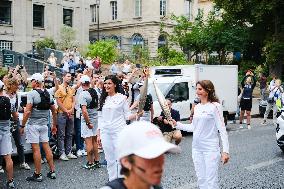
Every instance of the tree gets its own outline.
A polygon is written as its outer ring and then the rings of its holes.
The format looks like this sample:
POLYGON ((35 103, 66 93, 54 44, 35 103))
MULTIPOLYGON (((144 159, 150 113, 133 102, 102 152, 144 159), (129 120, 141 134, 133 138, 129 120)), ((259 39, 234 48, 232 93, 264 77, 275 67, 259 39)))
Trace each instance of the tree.
POLYGON ((212 11, 206 20, 204 17, 202 12, 199 13, 196 19, 192 22, 188 21, 186 17, 182 16, 178 17, 174 16, 171 18, 178 24, 174 28, 173 33, 170 39, 180 45, 184 52, 189 50, 194 52, 193 53, 190 58, 197 55, 201 53, 209 54, 215 51, 218 53, 218 57, 219 63, 223 64, 226 63, 226 58, 228 53, 236 51, 242 51, 246 43, 247 37, 247 26, 232 19, 227 17, 223 17, 223 15, 218 15, 216 10, 212 11))
POLYGON ((71 27, 65 25, 61 28, 60 33, 60 40, 58 45, 61 50, 64 50, 66 48, 72 48, 72 47, 77 45, 76 40, 76 34, 75 30, 71 27))
POLYGON ((117 41, 113 40, 101 40, 99 41, 98 41, 89 45, 88 48, 87 56, 94 57, 99 56, 102 60, 103 63, 110 64, 114 62, 118 57, 117 45, 117 41))
POLYGON ((206 38, 206 33, 204 32, 205 26, 203 19, 203 14, 204 13, 200 12, 194 22, 189 22, 188 19, 184 16, 179 16, 179 17, 172 15, 171 19, 176 22, 176 24, 173 29, 173 33, 174 34, 170 35, 170 39, 173 43, 174 42, 180 46, 183 51, 183 52, 188 53, 189 51, 193 51, 193 54, 188 58, 190 59, 198 54, 202 52, 207 51, 206 41, 207 37, 206 38))
POLYGON ((251 40, 255 42, 260 46, 260 50, 264 47, 265 51, 266 61, 270 66, 270 74, 276 74, 279 78, 282 74, 282 68, 284 61, 284 57, 282 52, 284 51, 284 29, 283 31, 284 23, 284 0, 272 0, 268 1, 262 0, 236 0, 232 1, 228 0, 214 0, 214 1, 218 7, 223 9, 228 17, 231 17, 240 22, 249 24, 251 26, 250 35, 251 40))
POLYGON ((247 26, 234 20, 231 18, 225 17, 221 17, 217 15, 216 16, 216 12, 211 12, 208 17, 206 21, 205 28, 206 38, 206 42, 208 49, 209 53, 215 51, 218 53, 218 57, 220 64, 224 64, 226 63, 226 59, 229 52, 243 52, 243 50, 246 45, 248 38, 247 32, 248 30, 247 26))
POLYGON ((48 37, 41 40, 37 40, 35 43, 35 46, 40 55, 42 55, 43 57, 44 53, 44 49, 47 48, 56 49, 56 45, 53 39, 52 38, 48 38, 48 37))

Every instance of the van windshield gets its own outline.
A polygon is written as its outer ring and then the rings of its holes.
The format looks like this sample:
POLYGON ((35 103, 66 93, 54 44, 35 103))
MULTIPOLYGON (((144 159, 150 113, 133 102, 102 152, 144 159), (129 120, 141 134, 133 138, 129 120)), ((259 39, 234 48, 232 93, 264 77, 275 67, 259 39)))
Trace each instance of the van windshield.
MULTIPOLYGON (((156 84, 161 91, 164 96, 168 95, 166 93, 168 92, 170 85, 169 83, 156 83, 156 84)), ((153 83, 149 83, 148 86, 148 94, 151 94, 153 99, 153 101, 157 101, 158 100, 156 94, 155 89, 153 83)))

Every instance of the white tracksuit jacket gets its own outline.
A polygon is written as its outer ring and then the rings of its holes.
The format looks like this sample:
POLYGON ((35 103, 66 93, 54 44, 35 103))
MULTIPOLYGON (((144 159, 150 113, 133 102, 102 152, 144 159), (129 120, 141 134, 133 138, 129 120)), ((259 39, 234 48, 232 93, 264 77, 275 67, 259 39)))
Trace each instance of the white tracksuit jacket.
POLYGON ((120 171, 121 167, 117 155, 117 137, 118 133, 122 130, 125 125, 126 127, 126 121, 129 117, 131 113, 129 109, 129 105, 125 96, 119 93, 118 93, 113 96, 108 96, 105 101, 105 103, 101 111, 98 112, 98 128, 100 129, 100 133, 102 144, 107 162, 107 169, 109 177, 109 181, 116 179, 120 176, 120 171))
POLYGON ((198 178, 198 184, 200 189, 219 189, 218 180, 218 170, 220 159, 219 132, 221 139, 222 143, 223 151, 229 153, 229 145, 228 138, 224 122, 223 116, 222 105, 218 103, 214 102, 214 103, 199 104, 195 106, 193 120, 192 124, 183 124, 178 122, 176 128, 184 131, 193 132, 192 152, 192 156, 195 168, 196 174, 198 178))

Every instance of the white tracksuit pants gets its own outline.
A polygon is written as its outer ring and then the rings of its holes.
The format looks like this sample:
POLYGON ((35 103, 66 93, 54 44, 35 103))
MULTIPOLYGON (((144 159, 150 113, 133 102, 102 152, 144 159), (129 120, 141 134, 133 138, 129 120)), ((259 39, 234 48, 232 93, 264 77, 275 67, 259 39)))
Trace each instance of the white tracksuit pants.
POLYGON ((200 189, 217 189, 219 188, 218 181, 218 170, 220 159, 220 152, 201 152, 197 150, 192 149, 192 156, 195 168, 195 170, 198 180, 198 185, 200 189))
POLYGON ((120 171, 121 167, 120 163, 118 159, 117 146, 117 140, 118 132, 116 133, 111 133, 101 132, 101 140, 103 149, 105 154, 105 158, 107 162, 107 169, 109 177, 109 181, 111 181, 119 177, 120 177, 120 171))

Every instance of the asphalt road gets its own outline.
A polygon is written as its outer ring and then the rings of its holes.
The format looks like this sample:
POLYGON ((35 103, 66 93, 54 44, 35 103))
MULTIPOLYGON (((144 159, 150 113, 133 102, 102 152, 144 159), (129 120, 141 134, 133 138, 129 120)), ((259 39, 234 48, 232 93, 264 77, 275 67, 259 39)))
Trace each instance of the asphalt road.
MULTIPOLYGON (((250 189, 269 188, 284 188, 284 155, 276 144, 275 137, 275 127, 271 124, 264 126, 260 125, 261 119, 256 117, 252 121, 252 130, 240 129, 238 124, 229 124, 227 129, 229 134, 230 148, 230 152, 231 158, 229 163, 225 166, 221 165, 219 175, 221 188, 246 188, 250 189)), ((43 166, 44 181, 41 183, 30 183, 25 181, 26 177, 33 173, 31 171, 19 170, 19 166, 17 162, 14 169, 15 173, 15 181, 17 188, 49 189, 62 188, 75 189, 99 188, 107 182, 107 176, 106 167, 91 171, 83 169, 82 166, 86 161, 85 157, 67 162, 63 162, 58 160, 55 161, 57 172, 57 180, 50 180, 45 176, 48 171, 48 167, 45 163, 43 166)), ((184 189, 197 188, 196 180, 191 154, 191 149, 192 135, 184 136, 183 142, 180 145, 182 149, 182 154, 166 154, 166 160, 165 171, 163 181, 163 187, 166 189, 184 189)), ((4 174, 0 174, 0 188, 4 187, 5 182, 5 178, 4 174)), ((32 159, 28 163, 33 167, 32 159)))

